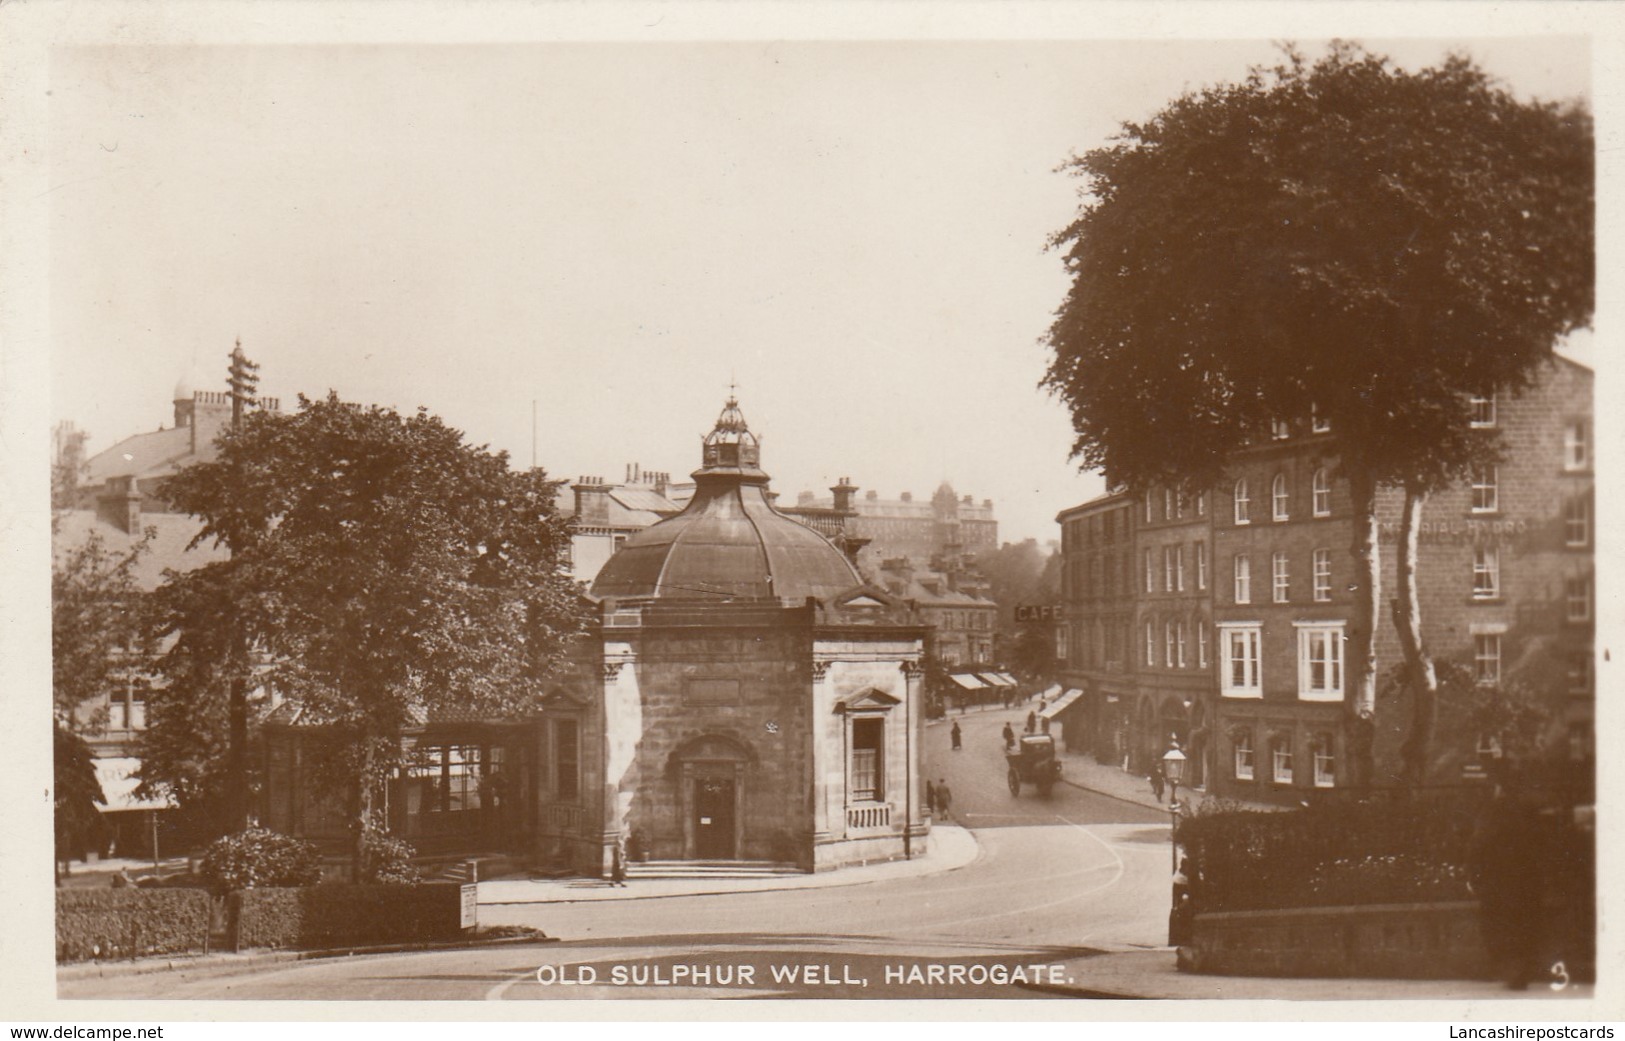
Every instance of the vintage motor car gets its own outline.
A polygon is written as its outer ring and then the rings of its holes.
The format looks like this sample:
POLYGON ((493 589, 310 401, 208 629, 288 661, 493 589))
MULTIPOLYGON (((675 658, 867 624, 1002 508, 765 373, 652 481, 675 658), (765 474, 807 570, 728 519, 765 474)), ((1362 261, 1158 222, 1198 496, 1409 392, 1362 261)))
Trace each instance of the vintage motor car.
POLYGON ((1019 796, 1023 782, 1035 784, 1040 795, 1048 796, 1061 775, 1061 764, 1055 753, 1054 738, 1048 734, 1026 734, 1006 750, 1008 769, 1008 785, 1013 796, 1019 796))

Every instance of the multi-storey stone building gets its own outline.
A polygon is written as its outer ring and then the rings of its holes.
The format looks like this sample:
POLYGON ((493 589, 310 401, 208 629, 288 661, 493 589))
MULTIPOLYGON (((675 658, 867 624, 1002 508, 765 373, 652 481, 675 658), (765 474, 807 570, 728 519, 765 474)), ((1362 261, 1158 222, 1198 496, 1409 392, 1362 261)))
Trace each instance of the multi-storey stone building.
POLYGON ((1135 499, 1118 491, 1066 510, 1056 517, 1061 528, 1063 616, 1056 628, 1056 658, 1063 697, 1074 697, 1061 718, 1064 743, 1073 750, 1089 749, 1100 761, 1126 765, 1131 747, 1131 723, 1138 715, 1134 631, 1136 618, 1135 499))
POLYGON ((987 664, 993 662, 998 605, 978 592, 975 584, 960 585, 958 573, 917 568, 908 557, 884 561, 875 579, 888 592, 912 605, 931 628, 927 649, 944 666, 987 664))
MULTIPOLYGON (((1122 516, 1129 498, 1112 494, 1061 513, 1066 564, 1065 682, 1092 693, 1111 679, 1098 668, 1092 626, 1133 613, 1136 645, 1133 678, 1117 681, 1116 702, 1089 695, 1091 742, 1101 757, 1143 772, 1176 739, 1191 758, 1193 780, 1220 794, 1270 801, 1297 801, 1308 791, 1344 784, 1348 752, 1344 716, 1349 680, 1346 646, 1360 571, 1352 552, 1353 520, 1346 485, 1339 477, 1336 431, 1314 419, 1303 426, 1276 424, 1268 438, 1238 454, 1224 482, 1183 504, 1174 491, 1158 488, 1133 499, 1133 586, 1128 594, 1112 582, 1106 516, 1122 516)), ((1429 500, 1420 537, 1418 579, 1425 642, 1437 660, 1461 663, 1482 683, 1538 704, 1550 721, 1547 737, 1581 759, 1591 754, 1594 684, 1592 666, 1594 616, 1591 371, 1558 358, 1525 393, 1477 400, 1475 424, 1502 435, 1503 459, 1429 500)), ((1386 675, 1402 658, 1386 606, 1394 591, 1401 492, 1386 488, 1379 494, 1384 613, 1377 621, 1379 671, 1386 675)), ((1467 730, 1459 713, 1440 729, 1428 778, 1438 784, 1471 775, 1479 752, 1493 750, 1498 735, 1467 730)), ((1410 709, 1400 684, 1377 715, 1377 784, 1395 782, 1410 709)))

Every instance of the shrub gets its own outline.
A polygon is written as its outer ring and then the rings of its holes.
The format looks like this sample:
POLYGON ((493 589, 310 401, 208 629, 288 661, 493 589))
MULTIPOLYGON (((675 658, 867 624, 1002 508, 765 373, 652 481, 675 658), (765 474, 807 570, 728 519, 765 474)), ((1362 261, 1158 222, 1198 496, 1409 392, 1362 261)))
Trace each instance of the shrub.
POLYGON ((414 884, 420 882, 420 875, 416 867, 411 863, 416 854, 415 848, 409 843, 380 831, 368 831, 364 838, 363 858, 360 882, 364 883, 385 884, 414 884))
POLYGON ((261 828, 254 828, 216 840, 207 848, 199 866, 199 875, 218 892, 268 886, 305 886, 317 884, 321 878, 319 851, 313 844, 261 828))
POLYGON ((235 938, 238 948, 265 947, 317 949, 359 945, 456 938, 460 933, 460 886, 446 883, 427 883, 416 886, 331 884, 300 888, 266 888, 245 890, 231 894, 230 914, 235 926, 235 938))
POLYGON ((1418 796, 1413 798, 1326 802, 1290 812, 1238 812, 1196 816, 1180 821, 1179 838, 1196 869, 1192 896, 1202 911, 1278 909, 1297 907, 1467 899, 1466 870, 1475 818, 1474 799, 1418 796))
POLYGON ((62 889, 57 891, 56 917, 57 961, 62 962, 140 957, 150 955, 206 951, 210 928, 210 896, 202 889, 147 889, 130 887, 118 889, 62 889))

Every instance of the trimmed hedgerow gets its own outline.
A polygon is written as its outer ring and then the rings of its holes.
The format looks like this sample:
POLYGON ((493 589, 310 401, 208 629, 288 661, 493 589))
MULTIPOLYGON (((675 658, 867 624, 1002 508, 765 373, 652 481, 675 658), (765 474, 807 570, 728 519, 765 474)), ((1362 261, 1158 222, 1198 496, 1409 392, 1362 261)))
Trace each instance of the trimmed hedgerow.
POLYGON ((208 847, 200 863, 198 874, 218 893, 254 887, 284 887, 313 885, 321 881, 320 854, 315 844, 261 828, 252 828, 217 840, 208 847))
POLYGON ((1399 903, 1468 899, 1467 866, 1479 795, 1415 794, 1411 797, 1324 802, 1290 812, 1226 812, 1181 820, 1178 839, 1194 866, 1193 898, 1204 911, 1260 910, 1315 906, 1399 903))
POLYGON ((239 949, 258 947, 315 949, 457 938, 460 934, 460 886, 448 883, 431 883, 416 885, 372 885, 332 884, 295 888, 256 888, 232 893, 229 912, 235 928, 235 942, 239 949))
POLYGON ((62 962, 137 958, 151 955, 202 952, 207 948, 210 929, 210 897, 206 890, 178 888, 168 889, 130 887, 117 889, 62 889, 57 891, 56 917, 57 961, 62 962))

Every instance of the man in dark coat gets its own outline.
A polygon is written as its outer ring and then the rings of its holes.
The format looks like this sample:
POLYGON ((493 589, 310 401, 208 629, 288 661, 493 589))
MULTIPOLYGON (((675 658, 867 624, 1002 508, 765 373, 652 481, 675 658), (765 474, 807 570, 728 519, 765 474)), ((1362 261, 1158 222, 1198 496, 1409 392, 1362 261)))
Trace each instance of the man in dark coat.
POLYGON ((952 725, 951 730, 951 736, 952 750, 959 751, 962 747, 962 734, 959 724, 956 720, 952 725))
POLYGON ((938 781, 936 791, 937 801, 943 820, 951 820, 951 803, 952 793, 944 777, 938 781))

